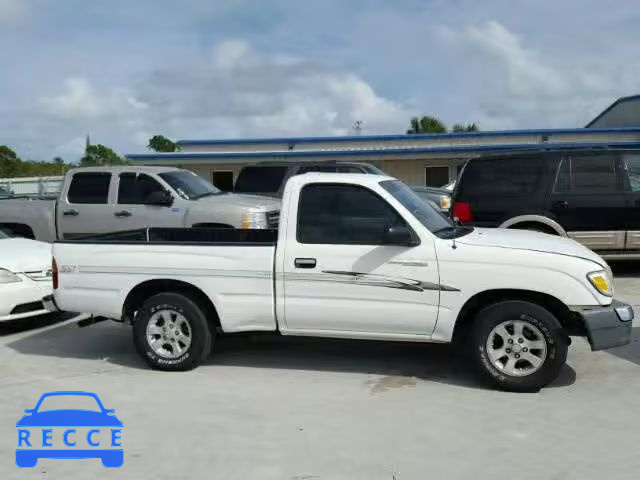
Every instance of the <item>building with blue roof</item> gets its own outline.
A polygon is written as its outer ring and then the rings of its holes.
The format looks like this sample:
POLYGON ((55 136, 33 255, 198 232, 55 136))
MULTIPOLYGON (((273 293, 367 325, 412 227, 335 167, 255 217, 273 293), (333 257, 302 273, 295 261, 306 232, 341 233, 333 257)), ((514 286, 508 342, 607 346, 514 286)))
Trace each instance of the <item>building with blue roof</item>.
POLYGON ((313 160, 363 162, 370 163, 411 185, 441 186, 455 179, 460 169, 467 159, 475 156, 524 151, 539 151, 549 149, 640 149, 640 96, 620 98, 583 128, 488 131, 438 134, 407 134, 245 139, 179 140, 180 152, 131 154, 126 157, 134 163, 149 165, 170 165, 189 169, 210 180, 224 190, 230 190, 242 166, 265 161, 296 162, 313 160))

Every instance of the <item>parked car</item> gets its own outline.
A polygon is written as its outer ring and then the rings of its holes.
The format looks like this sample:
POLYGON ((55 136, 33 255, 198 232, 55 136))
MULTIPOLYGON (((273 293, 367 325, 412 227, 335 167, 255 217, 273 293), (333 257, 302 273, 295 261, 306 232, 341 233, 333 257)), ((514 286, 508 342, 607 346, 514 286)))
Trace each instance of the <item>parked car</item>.
POLYGON ((483 375, 500 388, 519 391, 539 389, 555 379, 564 364, 571 334, 587 337, 594 351, 629 343, 633 309, 613 299, 612 276, 605 261, 591 250, 569 239, 532 232, 459 227, 421 200, 409 187, 389 176, 323 173, 293 176, 287 183, 279 231, 265 230, 148 229, 130 233, 130 238, 65 241, 54 243, 54 295, 45 300, 49 308, 91 313, 132 323, 136 348, 151 367, 166 370, 193 369, 207 358, 219 332, 276 332, 289 335, 447 343, 459 339, 483 375))
POLYGON ((42 303, 42 298, 52 293, 51 258, 51 245, 41 242, 20 238, 12 238, 0 229, 0 321, 8 321, 48 313, 42 303))
POLYGON ((426 201, 431 202, 436 209, 442 212, 448 212, 450 208, 450 198, 451 192, 443 188, 420 186, 412 186, 411 189, 421 198, 426 201))
POLYGON ((59 239, 66 239, 89 235, 151 226, 168 227, 272 228, 278 225, 279 201, 269 198, 223 193, 210 183, 192 172, 176 168, 141 166, 122 166, 118 167, 97 167, 73 169, 66 174, 61 193, 57 200, 8 199, 0 201, 0 227, 22 236, 50 242, 59 239))
POLYGON ((234 192, 238 193, 263 195, 281 198, 288 179, 296 175, 313 172, 338 173, 350 173, 385 174, 380 169, 368 163, 325 161, 308 161, 304 162, 262 162, 244 167, 240 172, 234 186, 234 192))
POLYGON ((464 167, 453 195, 453 215, 466 225, 533 230, 574 239, 609 259, 640 259, 640 151, 608 150, 583 150, 579 151, 551 151, 540 153, 525 153, 472 159, 464 167))

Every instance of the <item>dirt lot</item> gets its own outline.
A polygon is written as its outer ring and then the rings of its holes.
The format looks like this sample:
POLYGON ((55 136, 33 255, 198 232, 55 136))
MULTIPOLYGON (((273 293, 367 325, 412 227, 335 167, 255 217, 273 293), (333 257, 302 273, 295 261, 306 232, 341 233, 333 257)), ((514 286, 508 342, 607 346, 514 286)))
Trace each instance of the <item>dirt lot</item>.
MULTIPOLYGON (((192 372, 174 374, 149 371, 133 351, 130 330, 110 321, 81 327, 76 319, 60 320, 45 317, 26 325, 0 325, 0 423, 5 427, 0 439, 0 479, 37 478, 93 479, 104 478, 157 479, 201 478, 230 479, 422 479, 426 478, 469 479, 636 479, 640 470, 640 458, 636 450, 640 421, 636 413, 640 399, 640 322, 635 323, 633 344, 618 349, 593 353, 581 339, 573 343, 566 368, 554 385, 536 394, 507 394, 486 389, 448 347, 372 342, 261 337, 227 339, 218 343, 216 355, 204 366, 192 372), (107 408, 113 408, 123 423, 124 467, 112 470, 104 469, 98 460, 41 460, 34 469, 18 469, 14 462, 17 434, 15 424, 26 408, 32 408, 43 391, 82 390, 97 392, 107 408)), ((640 266, 615 265, 617 297, 633 304, 640 315, 640 266)))

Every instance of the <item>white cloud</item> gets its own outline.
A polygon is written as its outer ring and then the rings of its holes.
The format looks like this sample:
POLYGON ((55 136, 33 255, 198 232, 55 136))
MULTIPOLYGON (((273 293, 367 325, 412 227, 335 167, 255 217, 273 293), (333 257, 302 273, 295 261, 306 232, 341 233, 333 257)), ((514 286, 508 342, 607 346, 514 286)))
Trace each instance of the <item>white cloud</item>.
POLYGON ((570 63, 559 61, 557 56, 544 54, 534 46, 526 44, 521 37, 493 19, 484 23, 460 28, 440 27, 440 38, 446 47, 466 60, 458 66, 458 75, 469 80, 465 93, 472 118, 479 120, 484 129, 582 126, 612 100, 635 90, 640 69, 629 64, 624 76, 613 68, 606 68, 607 59, 598 59, 601 64, 594 68, 594 63, 585 63, 579 58, 572 58, 570 63))
POLYGON ((156 72, 152 78, 145 82, 148 86, 142 97, 154 112, 154 118, 170 118, 181 126, 177 136, 235 137, 252 136, 348 134, 355 120, 363 120, 366 133, 401 131, 410 115, 406 106, 380 96, 362 79, 350 72, 330 68, 303 58, 257 51, 246 41, 233 39, 221 42, 214 47, 213 61, 176 66, 156 72))
POLYGON ((0 0, 0 25, 11 25, 22 19, 28 13, 28 0, 0 0))
POLYGON ((145 110, 148 106, 144 103, 122 89, 114 88, 104 91, 96 89, 86 78, 78 77, 72 77, 64 81, 64 92, 58 95, 41 97, 39 102, 45 113, 72 120, 83 119, 125 117, 133 113, 145 110))

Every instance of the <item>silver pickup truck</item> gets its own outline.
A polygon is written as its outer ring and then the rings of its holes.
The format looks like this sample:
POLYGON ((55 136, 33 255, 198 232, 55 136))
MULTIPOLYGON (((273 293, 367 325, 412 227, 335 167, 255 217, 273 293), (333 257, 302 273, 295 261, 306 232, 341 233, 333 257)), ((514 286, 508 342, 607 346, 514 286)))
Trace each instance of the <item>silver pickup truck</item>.
POLYGON ((280 205, 280 200, 265 197, 224 193, 203 178, 187 170, 167 167, 136 166, 98 167, 72 169, 66 175, 58 200, 0 199, 0 230, 16 235, 48 242, 63 239, 148 227, 212 227, 255 229, 276 228, 278 224, 280 205))

